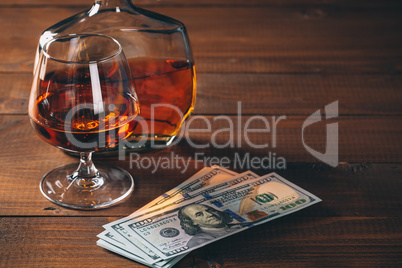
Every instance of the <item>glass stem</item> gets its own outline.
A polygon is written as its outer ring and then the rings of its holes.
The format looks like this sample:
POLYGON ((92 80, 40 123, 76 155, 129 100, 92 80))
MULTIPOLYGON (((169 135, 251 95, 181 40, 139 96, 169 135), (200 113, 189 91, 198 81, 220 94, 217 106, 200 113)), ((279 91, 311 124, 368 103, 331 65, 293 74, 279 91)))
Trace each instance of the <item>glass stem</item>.
POLYGON ((103 179, 99 172, 95 166, 92 160, 92 152, 81 152, 80 155, 80 162, 79 166, 75 172, 71 175, 71 180, 72 180, 77 184, 80 186, 87 188, 91 188, 99 186, 103 184, 103 179))
POLYGON ((92 152, 81 152, 80 155, 80 163, 78 169, 76 170, 78 174, 79 177, 86 178, 92 178, 97 176, 98 175, 98 171, 95 166, 92 160, 92 152))

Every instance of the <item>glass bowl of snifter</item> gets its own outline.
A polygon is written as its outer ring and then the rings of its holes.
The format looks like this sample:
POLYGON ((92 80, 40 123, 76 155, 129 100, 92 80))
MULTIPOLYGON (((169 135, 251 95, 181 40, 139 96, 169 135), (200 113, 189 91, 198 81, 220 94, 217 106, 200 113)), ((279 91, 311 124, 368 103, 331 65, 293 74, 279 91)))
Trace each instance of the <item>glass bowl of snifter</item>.
POLYGON ((129 0, 95 0, 93 6, 46 29, 40 37, 34 67, 34 80, 31 92, 29 113, 31 123, 37 132, 44 140, 70 154, 80 155, 80 166, 70 165, 66 168, 60 168, 47 173, 41 183, 41 190, 45 197, 57 204, 71 208, 84 209, 94 209, 107 207, 115 204, 126 198, 133 191, 134 181, 129 173, 117 167, 95 166, 92 161, 92 153, 96 156, 108 156, 153 149, 161 149, 170 145, 179 132, 184 122, 194 109, 196 92, 195 66, 186 29, 183 23, 169 17, 137 7, 129 0), (113 177, 119 178, 120 185, 111 186, 107 180, 113 177), (57 179, 48 180, 49 176, 57 179), (52 90, 47 92, 46 87, 52 90))
MULTIPOLYGON (((138 118, 138 124, 124 143, 124 149, 135 151, 150 148, 163 148, 171 144, 175 137, 179 132, 183 123, 193 110, 195 105, 196 90, 195 67, 189 40, 186 29, 183 23, 169 17, 137 7, 129 0, 95 0, 93 6, 46 29, 40 37, 37 53, 36 62, 45 43, 57 37, 70 34, 83 33, 100 34, 109 36, 117 40, 121 45, 128 63, 133 79, 135 88, 141 107, 141 112, 138 118)), ((110 148, 100 153, 94 155, 103 155, 114 154, 118 148, 110 148)))

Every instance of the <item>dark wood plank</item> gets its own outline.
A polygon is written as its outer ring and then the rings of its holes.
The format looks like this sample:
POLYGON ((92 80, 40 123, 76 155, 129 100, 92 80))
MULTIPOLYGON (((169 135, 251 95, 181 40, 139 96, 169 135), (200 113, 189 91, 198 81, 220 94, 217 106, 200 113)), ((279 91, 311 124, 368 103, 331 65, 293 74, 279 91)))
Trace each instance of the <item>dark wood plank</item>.
MULTIPOLYGON (((177 18, 185 23, 189 31, 198 73, 198 99, 195 115, 206 115, 205 120, 211 124, 211 132, 190 132, 191 142, 211 145, 203 149, 195 149, 184 139, 166 150, 145 152, 121 162, 115 157, 95 156, 96 161, 119 165, 134 175, 136 183, 135 193, 125 202, 108 210, 90 211, 68 210, 52 204, 41 195, 38 187, 41 176, 57 166, 79 161, 38 139, 29 125, 26 112, 33 63, 38 37, 43 29, 91 5, 92 1, 2 0, 0 4, 0 21, 2 28, 0 75, 0 164, 0 267, 145 267, 95 246, 96 235, 103 230, 102 225, 127 215, 178 184, 206 165, 215 164, 212 160, 228 159, 226 166, 239 172, 251 169, 261 175, 274 171, 320 197, 323 202, 291 215, 227 238, 195 251, 176 267, 289 267, 352 267, 402 267, 402 214, 400 196, 402 167, 401 110, 402 37, 400 33, 402 2, 393 1, 279 0, 202 0, 198 1, 168 0, 160 1, 144 0, 134 1, 140 6, 177 18), (325 152, 326 123, 339 122, 339 166, 335 168, 325 165, 308 153, 302 143, 302 125, 308 115, 339 99, 339 117, 310 126, 305 133, 305 142, 317 151, 325 152), (259 149, 247 143, 243 133, 238 142, 238 127, 242 133, 246 121, 259 113, 271 123, 271 116, 287 115, 277 126, 277 146, 272 145, 273 132, 249 134, 250 141, 259 144, 269 143, 268 148, 259 149), (177 166, 165 169, 141 166, 141 161, 171 160, 178 157, 189 162, 189 167, 177 166), (286 160, 286 169, 270 166, 252 165, 250 159, 274 158, 286 160), (231 137, 227 131, 212 133, 230 127, 229 119, 237 133, 231 137), (216 140, 219 146, 233 140, 234 145, 218 149, 210 144, 216 140), (242 117, 236 117, 238 100, 242 100, 242 117), (215 115, 231 115, 219 119, 215 115), (196 161, 196 152, 201 161, 196 161)), ((204 129, 207 123, 199 118, 191 123, 191 129, 204 129)), ((262 129, 264 125, 260 118, 252 122, 251 127, 262 129)))
POLYGON ((314 218, 300 221, 289 217, 259 227, 258 234, 261 238, 245 232, 239 234, 239 237, 231 237, 226 241, 222 241, 212 245, 210 252, 221 252, 224 260, 228 253, 233 259, 231 263, 226 262, 225 267, 234 267, 247 266, 251 263, 259 267, 285 266, 314 267, 336 266, 341 267, 351 266, 360 267, 372 265, 382 265, 397 266, 401 262, 400 243, 401 234, 397 227, 401 219, 391 219, 391 225, 385 219, 357 218, 336 219, 328 218, 314 218), (240 241, 246 245, 253 245, 234 249, 231 245, 236 245, 240 241), (295 237, 301 238, 299 243, 295 237), (382 227, 378 226, 384 223, 382 227))
MULTIPOLYGON (((402 40, 399 30, 402 26, 399 8, 328 8, 306 8, 298 6, 276 6, 272 7, 243 8, 239 7, 184 8, 156 7, 151 9, 183 21, 187 26, 198 68, 202 72, 243 72, 274 73, 282 72, 311 73, 400 73, 402 53, 400 49, 402 40)), ((81 8, 0 8, 0 22, 3 28, 3 45, 0 50, 1 59, 0 72, 31 72, 36 48, 40 33, 49 26, 65 18, 78 12, 81 8)))
MULTIPOLYGON (((292 5, 292 6, 299 5, 339 6, 358 7, 360 6, 369 7, 391 7, 400 6, 400 2, 391 0, 381 1, 375 1, 371 0, 369 1, 359 0, 349 1, 345 0, 341 1, 337 0, 328 0, 324 1, 320 0, 290 0, 286 1, 278 0, 233 0, 229 1, 225 0, 200 0, 196 1, 174 0, 161 0, 157 1, 149 0, 133 0, 132 2, 139 7, 146 6, 173 6, 177 7, 188 6, 208 6, 206 7, 215 6, 226 6, 230 7, 235 6, 268 6, 277 5, 281 6, 292 5)), ((28 6, 32 7, 39 6, 39 7, 48 6, 52 7, 56 6, 60 6, 64 7, 69 6, 77 6, 85 8, 91 5, 95 1, 91 0, 71 0, 67 2, 62 0, 4 0, 0 3, 0 7, 24 7, 28 6)))
POLYGON ((343 115, 392 115, 401 114, 402 94, 400 88, 402 88, 402 80, 400 76, 378 75, 295 75, 241 74, 199 74, 197 78, 197 98, 195 114, 237 114, 237 102, 242 101, 242 114, 300 115, 307 115, 312 113, 314 109, 318 109, 334 101, 339 99, 339 113, 343 115))
MULTIPOLYGON (((400 229, 401 217, 301 217, 290 215, 221 240, 211 244, 193 253, 176 267, 192 267, 189 262, 208 259, 226 267, 243 267, 247 266, 258 267, 286 266, 309 267, 335 266, 340 267, 352 266, 356 267, 377 266, 397 267, 402 265, 402 234, 400 229)), ((145 267, 102 249, 95 244, 97 234, 103 230, 101 226, 109 221, 103 217, 83 217, 61 218, 49 217, 39 218, 23 217, 21 218, 1 218, 0 223, 2 251, 0 251, 1 265, 5 267, 32 267, 40 263, 41 267, 114 267, 118 266, 145 267)))
POLYGON ((224 267, 354 267, 379 266, 399 267, 401 263, 401 233, 398 226, 402 223, 400 218, 314 218, 296 218, 292 215, 277 220, 221 240, 207 246, 195 252, 182 261, 182 267, 191 267, 193 261, 199 265, 208 261, 224 267))
MULTIPOLYGON (((265 117, 270 127, 270 132, 244 134, 245 123, 252 117, 234 117, 220 118, 209 116, 205 118, 201 116, 189 121, 183 131, 192 130, 188 138, 183 138, 177 147, 172 147, 172 150, 178 150, 186 156, 194 156, 194 152, 201 152, 208 156, 227 156, 234 157, 236 153, 244 154, 248 153, 259 156, 265 156, 270 152, 276 152, 278 156, 282 156, 290 162, 316 162, 314 158, 306 152, 302 142, 302 126, 307 117, 299 116, 289 116, 277 123, 276 134, 274 132, 274 120, 278 121, 278 117, 265 117), (208 146, 204 150, 189 148, 189 140, 192 144, 208 146), (230 137, 231 123, 236 133, 230 137), (255 145, 267 146, 263 149, 258 149, 255 145), (212 131, 207 130, 209 124, 212 131), (273 141, 276 136, 276 143, 273 141), (238 140, 240 135, 240 143, 238 140)), ((329 121, 332 123, 339 122, 339 158, 341 162, 399 162, 402 156, 400 152, 401 148, 399 141, 402 129, 399 125, 400 117, 341 117, 337 120, 329 121)), ((307 145, 321 152, 325 152, 326 122, 322 121, 306 128, 304 134, 304 140, 307 145)), ((263 121, 255 118, 248 128, 264 129, 266 125, 263 121)))
MULTIPOLYGON (((2 171, 0 175, 0 215, 45 215, 60 216, 93 215, 126 216, 168 190, 179 184, 204 166, 215 164, 211 159, 227 159, 226 167, 241 172, 251 169, 262 175, 274 170, 288 179, 322 198, 326 201, 305 211, 301 215, 330 216, 377 216, 400 215, 399 196, 401 168, 402 150, 399 140, 401 135, 400 118, 392 119, 367 120, 357 119, 342 119, 340 126, 340 165, 336 168, 328 167, 312 157, 302 146, 297 131, 301 123, 300 119, 294 118, 285 122, 278 130, 277 148, 257 149, 248 148, 243 142, 243 147, 218 149, 211 148, 195 149, 189 146, 185 141, 161 151, 142 153, 138 159, 136 155, 126 155, 126 161, 119 161, 117 157, 96 157, 97 161, 118 165, 128 170, 135 177, 136 189, 128 201, 118 206, 105 210, 87 212, 64 209, 54 205, 42 197, 38 187, 40 179, 43 175, 56 167, 64 164, 78 162, 78 159, 67 155, 39 139, 30 127, 26 116, 0 116, 0 140, 2 171), (148 167, 149 161, 171 161, 168 169, 156 168, 155 164, 148 167), (268 158, 271 151, 271 161, 266 160, 265 165, 251 164, 251 158, 268 158), (285 170, 273 163, 274 153, 277 160, 282 156, 287 163, 285 170), (182 165, 174 164, 173 156, 189 162, 187 169, 182 165), (398 162, 386 164, 350 164, 350 162, 398 162), (372 129, 375 124, 379 129, 372 129)), ((325 143, 325 129, 309 133, 312 139, 309 145, 316 149, 325 143)), ((192 133, 193 142, 206 143, 211 140, 211 135, 192 133)), ((251 138, 253 142, 271 141, 260 135, 251 138)))
POLYGON ((115 267, 118 261, 119 266, 144 267, 143 265, 137 264, 126 259, 114 256, 96 245, 96 235, 103 230, 102 225, 108 223, 107 218, 84 218, 77 217, 73 218, 2 218, 0 221, 2 251, 0 250, 1 267, 32 267, 36 266, 47 267, 115 267))
POLYGON ((32 83, 33 76, 32 73, 22 74, 11 74, 0 74, 0 109, 2 114, 6 113, 9 114, 27 114, 28 108, 28 101, 32 83))
MULTIPOLYGON (((194 157, 194 152, 200 152, 210 156, 232 156, 236 153, 249 153, 259 156, 263 156, 270 152, 276 152, 278 156, 284 156, 288 162, 317 162, 307 151, 302 142, 302 126, 307 117, 301 116, 289 116, 279 121, 276 125, 276 130, 274 130, 274 124, 270 116, 264 118, 271 128, 268 130, 264 121, 260 118, 254 118, 247 128, 265 130, 265 132, 250 132, 246 135, 244 131, 244 126, 251 117, 247 116, 241 117, 230 116, 221 119, 209 116, 204 118, 199 116, 188 122, 182 129, 183 133, 173 146, 165 150, 167 154, 175 152, 185 157, 194 157), (211 130, 207 129, 209 123, 211 130), (229 129, 233 130, 231 135, 229 129)), ((401 136, 402 126, 399 124, 401 117, 339 117, 339 162, 402 162, 402 150, 399 140, 401 136)), ((27 116, 9 116, 0 116, 1 124, 0 131, 3 137, 0 143, 2 149, 13 157, 17 157, 26 153, 34 153, 38 156, 45 156, 47 150, 52 151, 52 147, 41 142, 29 125, 27 116)), ((304 132, 304 141, 308 146, 325 153, 326 138, 326 122, 322 121, 306 128, 304 132)), ((6 160, 10 158, 4 154, 0 156, 6 160)), ((338 121, 334 119, 331 123, 338 121)))
MULTIPOLYGON (((224 114, 238 114, 238 102, 241 101, 241 111, 242 115, 260 114, 265 115, 308 115, 334 101, 339 100, 339 115, 402 115, 402 76, 398 75, 324 75, 252 74, 219 74, 199 73, 197 77, 197 92, 196 107, 193 114, 199 115, 224 114)), ((26 114, 32 78, 32 74, 3 74, 0 77, 0 114, 26 114)))

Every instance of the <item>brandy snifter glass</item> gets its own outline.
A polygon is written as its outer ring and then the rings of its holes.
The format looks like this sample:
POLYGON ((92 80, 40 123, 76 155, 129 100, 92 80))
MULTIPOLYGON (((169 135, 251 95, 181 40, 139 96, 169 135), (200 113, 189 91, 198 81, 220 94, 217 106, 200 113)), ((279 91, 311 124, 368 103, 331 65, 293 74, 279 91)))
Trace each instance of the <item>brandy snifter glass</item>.
POLYGON ((59 205, 77 209, 94 209, 107 207, 113 205, 127 197, 134 190, 134 182, 132 176, 126 171, 118 167, 103 165, 95 166, 92 161, 92 152, 106 150, 118 146, 119 142, 130 136, 137 124, 136 118, 139 113, 139 106, 130 70, 121 46, 114 38, 99 34, 70 34, 52 39, 44 45, 36 65, 29 103, 29 117, 31 125, 39 136, 50 144, 64 150, 80 154, 80 165, 72 164, 62 166, 53 170, 44 176, 40 184, 41 191, 46 198, 59 205))
MULTIPOLYGON (((152 11, 143 9, 137 6, 130 0, 94 0, 93 5, 86 10, 67 18, 45 29, 39 39, 37 55, 39 55, 45 43, 57 37, 75 33, 91 33, 102 34, 113 37, 121 44, 129 65, 141 106, 141 118, 138 118, 139 124, 124 143, 126 150, 139 152, 151 149, 162 149, 175 143, 174 138, 180 135, 184 121, 188 118, 194 109, 196 96, 196 80, 195 65, 187 32, 185 25, 180 21, 152 11)), ((94 155, 116 155, 116 146, 96 153, 94 155)))

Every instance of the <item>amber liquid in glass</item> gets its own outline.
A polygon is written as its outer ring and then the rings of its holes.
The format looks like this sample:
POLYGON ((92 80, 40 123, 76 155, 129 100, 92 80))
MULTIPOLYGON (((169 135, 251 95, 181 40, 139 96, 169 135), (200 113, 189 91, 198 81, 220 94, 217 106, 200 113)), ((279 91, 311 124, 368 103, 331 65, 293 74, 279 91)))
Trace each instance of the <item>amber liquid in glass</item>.
POLYGON ((139 123, 128 140, 135 140, 137 136, 145 135, 156 142, 161 141, 162 144, 177 134, 182 124, 194 108, 196 91, 195 88, 195 69, 193 65, 187 61, 164 59, 137 58, 133 59, 128 59, 140 105, 141 112, 138 120, 145 124, 147 128, 143 128, 139 123))
MULTIPOLYGON (((86 70, 79 69, 73 72, 56 71, 48 74, 44 79, 39 82, 39 92, 41 92, 30 112, 30 122, 33 127, 43 139, 54 146, 70 151, 91 151, 106 150, 115 147, 118 143, 119 139, 123 139, 131 135, 136 124, 135 116, 138 112, 138 107, 132 105, 133 102, 129 100, 133 96, 128 92, 109 87, 106 89, 101 80, 101 101, 107 105, 99 106, 95 112, 94 99, 90 80, 86 70), (76 80, 78 76, 81 82, 78 86, 71 83, 72 76, 76 80), (86 143, 84 148, 78 143, 86 143)), ((114 67, 105 70, 107 79, 112 79, 114 67)))
MULTIPOLYGON (((195 80, 194 66, 186 61, 142 58, 128 60, 140 106, 140 115, 136 118, 128 117, 129 109, 127 98, 132 97, 127 94, 112 89, 102 90, 102 100, 106 103, 111 103, 120 109, 109 110, 96 114, 93 108, 77 107, 73 108, 76 103, 92 105, 93 97, 91 90, 91 83, 85 70, 78 70, 74 73, 68 73, 61 71, 56 71, 49 74, 40 82, 39 87, 41 94, 36 101, 36 107, 31 114, 31 124, 44 140, 53 145, 69 151, 104 151, 117 149, 118 139, 127 139, 126 145, 134 144, 144 136, 154 141, 156 145, 163 145, 177 134, 183 122, 194 108, 195 96, 195 80), (78 146, 67 137, 66 132, 73 134, 74 139, 87 144, 93 143, 98 145, 87 149, 78 146), (73 77, 81 81, 79 90, 70 85, 69 81, 73 77), (65 118, 69 112, 74 115, 67 123, 65 118)), ((114 68, 108 68, 106 77, 112 78, 114 68)))

